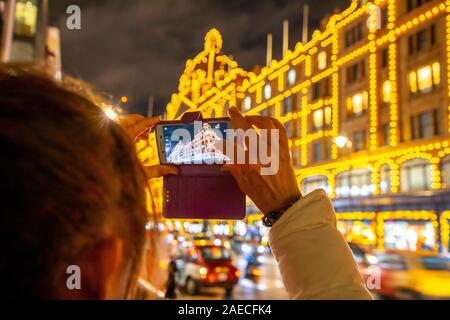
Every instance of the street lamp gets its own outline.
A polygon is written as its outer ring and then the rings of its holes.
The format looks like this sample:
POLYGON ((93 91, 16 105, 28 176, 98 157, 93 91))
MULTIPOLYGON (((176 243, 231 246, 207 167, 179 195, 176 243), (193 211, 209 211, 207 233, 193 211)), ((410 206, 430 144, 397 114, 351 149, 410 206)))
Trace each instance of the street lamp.
POLYGON ((347 146, 349 142, 350 142, 348 138, 344 136, 339 136, 335 138, 335 142, 338 147, 339 148, 343 148, 347 146))
POLYGON ((118 115, 113 109, 109 108, 108 108, 104 110, 105 115, 111 120, 113 121, 117 120, 118 116, 118 115))

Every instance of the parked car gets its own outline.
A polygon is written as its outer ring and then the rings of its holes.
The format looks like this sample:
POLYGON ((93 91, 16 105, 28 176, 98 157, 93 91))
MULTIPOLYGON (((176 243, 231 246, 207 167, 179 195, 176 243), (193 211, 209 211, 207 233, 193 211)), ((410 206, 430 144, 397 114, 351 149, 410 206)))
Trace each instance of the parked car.
POLYGON ((238 282, 240 276, 240 272, 233 264, 231 250, 225 246, 219 246, 214 244, 214 242, 204 242, 203 240, 199 242, 194 242, 191 246, 183 248, 174 256, 178 270, 176 280, 178 285, 186 290, 189 295, 197 295, 202 287, 217 287, 224 288, 226 292, 226 296, 231 296, 234 287, 238 282))
POLYGON ((418 252, 394 250, 375 250, 365 254, 365 261, 361 263, 367 266, 360 269, 367 283, 369 277, 379 276, 379 288, 373 288, 374 293, 382 297, 402 299, 450 299, 450 264, 447 258, 431 252, 418 252))

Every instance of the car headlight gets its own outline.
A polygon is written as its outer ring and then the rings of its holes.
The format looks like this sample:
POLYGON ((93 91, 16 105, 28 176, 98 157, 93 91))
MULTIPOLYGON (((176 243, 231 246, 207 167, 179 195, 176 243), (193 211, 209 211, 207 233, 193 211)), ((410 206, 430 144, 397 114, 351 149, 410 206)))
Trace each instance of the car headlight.
POLYGON ((200 268, 199 271, 200 275, 206 276, 208 273, 208 269, 204 267, 200 268))

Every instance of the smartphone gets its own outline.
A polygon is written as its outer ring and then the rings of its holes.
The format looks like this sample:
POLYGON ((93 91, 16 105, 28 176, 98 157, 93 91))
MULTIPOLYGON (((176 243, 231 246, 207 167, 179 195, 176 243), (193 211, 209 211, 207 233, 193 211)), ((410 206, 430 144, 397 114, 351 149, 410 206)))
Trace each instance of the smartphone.
POLYGON ((179 176, 169 176, 164 178, 163 187, 163 217, 170 219, 199 219, 222 220, 243 220, 246 215, 246 196, 240 190, 234 178, 228 173, 221 171, 223 165, 229 160, 226 154, 226 148, 227 130, 232 128, 230 120, 226 118, 203 120, 200 113, 188 113, 179 121, 160 122, 155 128, 160 164, 176 165, 180 171, 179 176))
POLYGON ((161 164, 185 165, 204 164, 223 164, 230 160, 226 155, 226 149, 227 129, 231 129, 231 123, 228 119, 225 118, 221 119, 213 119, 198 121, 188 124, 176 122, 168 122, 162 123, 156 126, 156 133, 158 141, 158 151, 161 164))

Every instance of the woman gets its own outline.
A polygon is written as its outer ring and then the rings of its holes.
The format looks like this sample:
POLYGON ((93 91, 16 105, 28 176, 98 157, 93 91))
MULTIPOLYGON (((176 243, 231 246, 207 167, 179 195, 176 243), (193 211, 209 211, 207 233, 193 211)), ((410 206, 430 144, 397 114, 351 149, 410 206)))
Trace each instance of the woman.
MULTIPOLYGON (((0 161, 2 209, 0 225, 1 242, 6 244, 0 264, 0 273, 3 277, 2 298, 61 299, 120 299, 132 297, 137 286, 145 240, 146 208, 145 190, 147 179, 177 173, 177 168, 169 166, 159 166, 143 169, 136 155, 133 142, 138 138, 145 138, 144 131, 160 120, 133 116, 121 118, 121 126, 105 118, 102 110, 89 99, 40 75, 19 68, 7 67, 0 71, 0 141, 3 153, 0 161)), ((291 299, 370 299, 347 244, 336 228, 334 211, 331 203, 323 191, 316 191, 304 197, 300 193, 289 154, 287 135, 282 125, 275 119, 255 116, 243 117, 236 108, 231 108, 230 116, 235 127, 245 129, 255 126, 261 129, 277 129, 281 131, 279 173, 273 176, 261 176, 258 165, 227 165, 223 167, 233 175, 241 188, 266 216, 265 222, 273 226, 270 232, 270 244, 278 262, 285 286, 291 299)))

